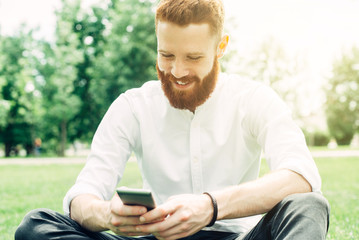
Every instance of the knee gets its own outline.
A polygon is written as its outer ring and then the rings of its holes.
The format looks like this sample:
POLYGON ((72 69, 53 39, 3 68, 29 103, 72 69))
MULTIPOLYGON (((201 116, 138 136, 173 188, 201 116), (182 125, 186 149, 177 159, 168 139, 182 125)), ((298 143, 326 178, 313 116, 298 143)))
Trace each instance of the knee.
POLYGON ((44 215, 48 215, 48 213, 52 210, 44 209, 35 209, 26 214, 22 221, 18 227, 15 233, 15 240, 37 239, 45 239, 41 237, 42 230, 41 232, 41 225, 43 224, 44 220, 44 215))
POLYGON ((330 206, 329 203, 326 198, 322 195, 318 193, 308 193, 308 198, 309 204, 310 204, 314 207, 318 209, 322 209, 325 212, 329 214, 330 210, 330 206))
POLYGON ((322 212, 328 215, 330 211, 330 207, 328 202, 326 198, 320 194, 311 192, 310 193, 306 193, 296 194, 291 195, 286 198, 285 201, 288 201, 297 206, 304 209, 308 209, 309 211, 313 211, 318 212, 316 211, 322 212))
POLYGON ((304 216, 313 220, 318 224, 326 226, 327 231, 328 230, 329 224, 330 207, 326 198, 320 194, 311 192, 309 193, 293 194, 284 199, 285 203, 289 203, 289 209, 293 210, 293 213, 295 213, 299 216, 303 217, 304 216))

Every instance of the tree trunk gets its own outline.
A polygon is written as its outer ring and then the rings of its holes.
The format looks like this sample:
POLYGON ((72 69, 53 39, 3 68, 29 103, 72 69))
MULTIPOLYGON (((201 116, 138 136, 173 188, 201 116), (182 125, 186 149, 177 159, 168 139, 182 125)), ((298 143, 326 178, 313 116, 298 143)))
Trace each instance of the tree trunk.
POLYGON ((5 157, 10 157, 12 144, 8 142, 5 142, 5 157))
POLYGON ((66 120, 63 120, 61 123, 61 134, 60 132, 61 136, 61 141, 60 145, 59 156, 65 156, 65 152, 67 139, 67 124, 66 120))
POLYGON ((33 145, 26 144, 25 147, 26 152, 26 156, 28 157, 32 154, 34 153, 34 149, 33 145))

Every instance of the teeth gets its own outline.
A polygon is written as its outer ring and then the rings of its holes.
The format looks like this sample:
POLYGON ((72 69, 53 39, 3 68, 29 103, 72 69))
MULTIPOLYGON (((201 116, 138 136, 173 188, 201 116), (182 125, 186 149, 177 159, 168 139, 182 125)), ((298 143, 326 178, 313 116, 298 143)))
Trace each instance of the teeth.
POLYGON ((185 85, 188 84, 181 81, 177 81, 177 84, 181 85, 185 85))

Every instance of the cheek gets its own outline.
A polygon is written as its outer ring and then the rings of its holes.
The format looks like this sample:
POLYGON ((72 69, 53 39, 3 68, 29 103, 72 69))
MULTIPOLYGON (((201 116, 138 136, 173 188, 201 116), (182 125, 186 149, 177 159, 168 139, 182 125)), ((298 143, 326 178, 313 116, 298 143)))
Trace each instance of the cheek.
POLYGON ((206 62, 206 63, 201 66, 201 67, 197 69, 197 73, 200 78, 201 79, 208 75, 211 71, 213 67, 213 62, 209 61, 206 62))
POLYGON ((167 73, 170 71, 170 65, 167 61, 161 60, 160 56, 157 60, 157 64, 160 71, 167 73))

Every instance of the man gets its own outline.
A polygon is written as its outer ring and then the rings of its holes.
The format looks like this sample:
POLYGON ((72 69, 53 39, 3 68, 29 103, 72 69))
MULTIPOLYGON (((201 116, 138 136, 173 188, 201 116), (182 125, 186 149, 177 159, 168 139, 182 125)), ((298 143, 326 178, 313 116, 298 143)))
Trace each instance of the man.
POLYGON ((160 81, 150 81, 140 88, 130 90, 123 94, 112 104, 101 123, 94 137, 90 156, 76 183, 69 191, 64 200, 65 216, 46 209, 34 210, 26 216, 16 233, 16 239, 133 239, 129 236, 146 236, 141 239, 325 239, 329 216, 328 203, 320 194, 321 180, 314 162, 306 146, 303 134, 290 117, 290 112, 283 102, 268 88, 259 83, 220 73, 218 59, 223 56, 228 43, 228 36, 222 34, 224 13, 222 3, 218 0, 161 0, 156 13, 156 31, 158 42, 157 70, 160 81), (132 152, 136 154, 143 178, 144 188, 151 190, 158 206, 149 212, 145 207, 124 205, 114 192, 124 170, 126 162, 132 152), (258 178, 261 150, 265 152, 271 172, 263 177, 258 178), (110 229, 115 235, 103 232, 110 229), (265 214, 261 221, 259 214, 265 214))

